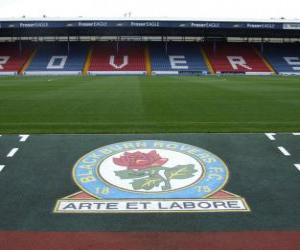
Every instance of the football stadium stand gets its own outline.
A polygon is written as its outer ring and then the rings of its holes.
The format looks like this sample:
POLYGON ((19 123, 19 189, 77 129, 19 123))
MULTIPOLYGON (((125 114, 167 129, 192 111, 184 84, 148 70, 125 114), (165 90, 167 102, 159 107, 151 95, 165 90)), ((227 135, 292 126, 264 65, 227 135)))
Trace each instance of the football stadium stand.
POLYGON ((122 74, 131 75, 146 75, 145 49, 144 44, 140 43, 103 43, 103 44, 92 45, 92 53, 90 65, 88 72, 91 75, 118 75, 122 74))
POLYGON ((273 67, 278 74, 291 75, 300 75, 300 48, 299 44, 298 46, 294 44, 268 44, 264 46, 263 54, 264 56, 273 67))
POLYGON ((158 20, 148 19, 144 20, 136 19, 125 20, 100 19, 87 20, 80 18, 67 19, 63 18, 56 19, 44 17, 43 19, 31 19, 25 17, 21 19, 16 18, 0 19, 0 75, 99 75, 160 75, 239 74, 254 75, 287 74, 300 75, 300 20, 277 19, 267 20, 193 20, 181 19, 177 20, 165 18, 158 20))
POLYGON ((22 48, 22 50, 21 51, 17 43, 2 43, 0 47, 0 75, 15 75, 19 73, 26 62, 30 56, 32 52, 32 51, 33 50, 28 47, 22 48))
POLYGON ((87 51, 87 47, 82 43, 70 43, 69 47, 67 43, 43 43, 38 45, 37 51, 31 63, 24 73, 26 75, 77 75, 81 74, 83 69, 86 57, 87 51))
POLYGON ((170 43, 166 44, 160 43, 151 43, 150 48, 150 52, 152 64, 152 74, 156 75, 167 74, 173 74, 196 73, 207 74, 208 70, 203 58, 201 51, 200 45, 196 43, 180 43, 170 43))
POLYGON ((266 43, 262 44, 240 43, 226 43, 222 42, 216 43, 176 42, 160 42, 112 42, 97 42, 92 43, 86 42, 52 42, 36 43, 26 42, 21 46, 17 43, 0 43, 0 75, 82 75, 178 75, 185 75, 228 74, 265 75, 275 74, 288 75, 300 75, 300 46, 296 43, 266 43))
POLYGON ((213 69, 215 73, 220 74, 225 73, 232 73, 253 74, 253 75, 257 74, 261 75, 265 74, 267 75, 273 73, 272 71, 264 61, 260 54, 258 54, 258 51, 250 45, 246 43, 219 43, 215 46, 211 43, 204 45, 204 50, 208 57, 213 69))

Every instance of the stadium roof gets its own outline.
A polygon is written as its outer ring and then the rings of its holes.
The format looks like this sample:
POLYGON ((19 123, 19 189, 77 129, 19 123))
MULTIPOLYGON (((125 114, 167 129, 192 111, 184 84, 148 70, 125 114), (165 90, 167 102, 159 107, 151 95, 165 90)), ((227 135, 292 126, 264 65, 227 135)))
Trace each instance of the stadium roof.
POLYGON ((81 16, 75 17, 69 18, 71 17, 47 17, 47 16, 39 18, 28 17, 24 16, 25 17, 3 18, 0 17, 0 21, 82 21, 84 20, 89 21, 93 20, 94 21, 100 20, 113 21, 135 21, 139 20, 156 21, 196 21, 205 22, 209 21, 218 22, 260 22, 267 23, 271 22, 280 23, 300 23, 300 19, 273 18, 267 19, 245 18, 192 18, 188 17, 184 18, 180 17, 176 18, 168 17, 161 17, 157 18, 149 17, 114 17, 110 18, 106 17, 87 17, 81 16))
POLYGON ((0 19, 0 36, 80 36, 188 36, 211 37, 269 37, 292 38, 300 38, 300 20, 287 20, 283 19, 269 20, 239 20, 229 19, 217 20, 213 19, 207 20, 189 19, 191 20, 181 19, 148 19, 126 18, 112 19, 114 18, 96 19, 74 18, 45 18, 39 19, 15 18, 13 19, 0 19))

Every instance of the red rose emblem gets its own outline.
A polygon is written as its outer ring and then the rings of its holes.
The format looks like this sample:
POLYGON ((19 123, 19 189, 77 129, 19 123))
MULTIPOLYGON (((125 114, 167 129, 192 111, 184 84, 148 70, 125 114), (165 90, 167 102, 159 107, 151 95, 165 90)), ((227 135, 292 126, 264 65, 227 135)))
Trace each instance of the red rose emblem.
POLYGON ((124 155, 119 158, 113 158, 113 162, 117 165, 126 167, 131 170, 141 170, 153 167, 157 167, 161 166, 167 162, 169 160, 166 158, 161 158, 161 156, 154 150, 147 153, 143 153, 139 151, 132 153, 125 152, 124 155))

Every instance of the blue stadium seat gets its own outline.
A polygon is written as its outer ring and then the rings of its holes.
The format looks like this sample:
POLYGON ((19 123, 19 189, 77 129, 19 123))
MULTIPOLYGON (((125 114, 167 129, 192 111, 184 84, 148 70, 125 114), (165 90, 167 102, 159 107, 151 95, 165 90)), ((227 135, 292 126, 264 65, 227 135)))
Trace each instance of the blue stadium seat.
POLYGON ((35 56, 32 62, 27 70, 25 74, 61 74, 81 74, 83 69, 86 57, 87 51, 87 45, 78 43, 70 43, 69 52, 68 47, 66 42, 62 43, 44 43, 38 46, 37 54, 35 56))
POLYGON ((193 73, 200 73, 207 74, 208 69, 201 54, 200 44, 195 43, 180 43, 178 42, 168 43, 167 46, 163 43, 159 42, 157 43, 151 43, 149 47, 152 65, 152 71, 157 74, 162 74, 193 73))
POLYGON ((265 57, 273 67, 278 74, 300 74, 300 45, 298 44, 265 44, 263 54, 265 57))

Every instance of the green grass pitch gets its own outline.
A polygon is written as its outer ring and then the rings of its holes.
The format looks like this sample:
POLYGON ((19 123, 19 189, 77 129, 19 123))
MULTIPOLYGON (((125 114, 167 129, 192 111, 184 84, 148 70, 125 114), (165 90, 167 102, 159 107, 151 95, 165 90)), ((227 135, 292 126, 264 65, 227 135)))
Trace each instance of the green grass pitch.
POLYGON ((283 132, 299 131, 300 127, 300 78, 272 76, 268 77, 242 76, 236 76, 178 77, 50 77, 0 77, 0 133, 134 133, 175 132, 264 132, 268 131, 283 132))

